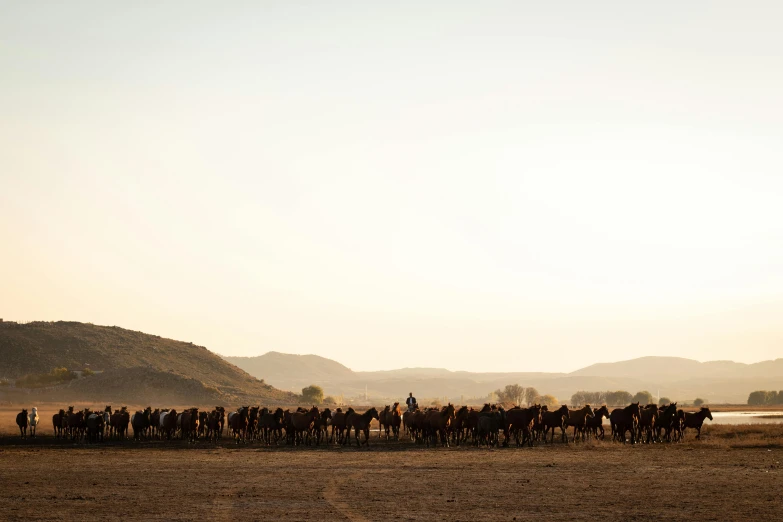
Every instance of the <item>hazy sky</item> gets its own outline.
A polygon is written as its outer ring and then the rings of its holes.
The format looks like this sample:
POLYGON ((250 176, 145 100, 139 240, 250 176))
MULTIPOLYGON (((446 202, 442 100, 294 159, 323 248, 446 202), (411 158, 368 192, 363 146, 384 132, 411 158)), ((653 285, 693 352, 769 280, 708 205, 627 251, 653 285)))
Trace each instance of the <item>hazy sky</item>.
POLYGON ((660 2, 633 6, 626 2, 333 2, 132 2, 0 2, 0 316, 10 320, 74 320, 119 326, 201 344, 223 354, 256 355, 270 350, 327 355, 357 370, 425 366, 478 370, 572 370, 591 363, 657 354, 751 362, 783 356, 783 5, 779 2, 660 2))

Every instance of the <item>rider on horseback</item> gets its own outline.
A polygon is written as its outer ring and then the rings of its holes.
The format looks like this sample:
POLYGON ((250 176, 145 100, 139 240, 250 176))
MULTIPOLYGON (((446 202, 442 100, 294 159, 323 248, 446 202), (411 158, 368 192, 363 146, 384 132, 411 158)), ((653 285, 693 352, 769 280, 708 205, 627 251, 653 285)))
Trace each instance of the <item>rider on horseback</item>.
POLYGON ((406 400, 406 404, 408 409, 408 411, 414 411, 417 407, 417 402, 415 397, 413 397, 412 392, 411 392, 406 400))

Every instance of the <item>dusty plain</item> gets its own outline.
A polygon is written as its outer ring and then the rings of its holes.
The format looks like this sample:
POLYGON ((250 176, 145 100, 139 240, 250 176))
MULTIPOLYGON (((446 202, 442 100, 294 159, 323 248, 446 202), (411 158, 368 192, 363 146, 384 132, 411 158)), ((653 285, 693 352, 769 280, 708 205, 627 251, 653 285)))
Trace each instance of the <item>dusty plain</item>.
POLYGON ((316 520, 715 520, 783 520, 783 480, 780 463, 783 452, 783 424, 740 426, 705 426, 702 441, 694 441, 692 431, 685 443, 630 446, 606 441, 492 449, 468 447, 425 449, 406 440, 386 442, 373 438, 369 449, 329 447, 267 448, 258 443, 237 446, 228 439, 217 445, 177 441, 112 441, 91 445, 53 439, 49 422, 44 422, 38 438, 22 441, 15 432, 11 408, 1 408, 0 413, 0 520, 103 520, 110 517, 137 520, 316 520))

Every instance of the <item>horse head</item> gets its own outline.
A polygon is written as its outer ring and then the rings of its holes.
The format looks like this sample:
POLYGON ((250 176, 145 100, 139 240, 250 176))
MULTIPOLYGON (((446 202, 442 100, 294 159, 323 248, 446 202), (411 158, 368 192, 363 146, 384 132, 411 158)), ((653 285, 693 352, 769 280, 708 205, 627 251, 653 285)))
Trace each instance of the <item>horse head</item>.
POLYGON ((707 407, 702 407, 700 411, 701 411, 701 413, 712 421, 713 419, 713 417, 709 408, 707 407))

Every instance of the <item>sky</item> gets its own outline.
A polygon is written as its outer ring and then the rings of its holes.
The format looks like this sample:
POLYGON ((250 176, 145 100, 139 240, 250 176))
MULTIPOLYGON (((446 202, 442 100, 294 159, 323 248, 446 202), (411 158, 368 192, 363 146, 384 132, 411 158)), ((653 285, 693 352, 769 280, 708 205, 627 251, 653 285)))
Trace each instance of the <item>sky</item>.
POLYGON ((257 355, 270 351, 322 354, 359 371, 421 366, 480 371, 570 371, 594 363, 656 354, 750 362, 783 357, 783 42, 781 2, 698 1, 631 5, 626 2, 333 2, 135 2, 0 2, 0 316, 8 320, 71 320, 123 327, 196 343, 226 355, 257 355))

